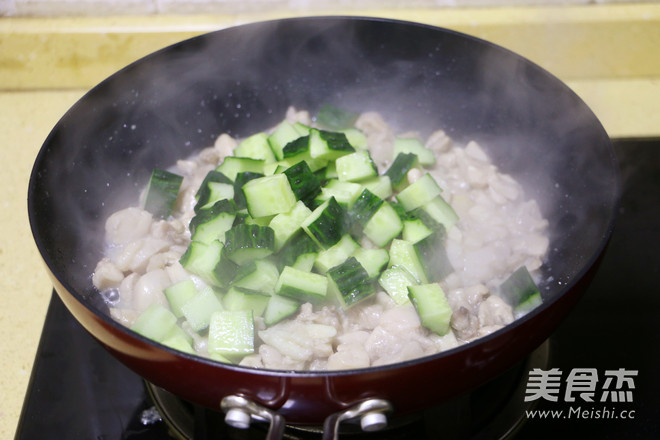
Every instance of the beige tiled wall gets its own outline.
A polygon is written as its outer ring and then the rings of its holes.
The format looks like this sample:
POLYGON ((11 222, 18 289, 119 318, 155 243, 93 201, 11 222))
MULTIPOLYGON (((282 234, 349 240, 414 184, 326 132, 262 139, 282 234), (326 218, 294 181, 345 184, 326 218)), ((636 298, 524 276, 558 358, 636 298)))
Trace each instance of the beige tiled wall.
POLYGON ((514 5, 616 3, 631 2, 640 0, 0 0, 0 16, 72 16, 89 15, 93 16, 108 15, 171 14, 206 13, 231 13, 270 10, 323 11, 377 8, 447 7, 509 5, 514 5))

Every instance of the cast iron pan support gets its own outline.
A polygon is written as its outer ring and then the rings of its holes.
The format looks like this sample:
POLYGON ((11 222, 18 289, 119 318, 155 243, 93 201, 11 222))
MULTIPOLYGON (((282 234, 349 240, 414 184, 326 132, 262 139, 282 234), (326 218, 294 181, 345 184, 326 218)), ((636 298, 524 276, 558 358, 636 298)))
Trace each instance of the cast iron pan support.
MULTIPOLYGON (((392 406, 387 400, 372 398, 363 401, 345 410, 331 414, 324 420, 322 440, 338 440, 339 426, 341 422, 359 419, 362 430, 366 432, 378 431, 387 427, 387 418, 386 413, 392 412, 392 406)), ((285 426, 285 419, 274 411, 261 406, 241 396, 235 395, 228 395, 221 402, 221 409, 226 413, 225 418, 226 423, 236 428, 247 429, 250 425, 252 419, 269 422, 269 428, 267 433, 266 440, 279 440, 283 437, 285 426)))

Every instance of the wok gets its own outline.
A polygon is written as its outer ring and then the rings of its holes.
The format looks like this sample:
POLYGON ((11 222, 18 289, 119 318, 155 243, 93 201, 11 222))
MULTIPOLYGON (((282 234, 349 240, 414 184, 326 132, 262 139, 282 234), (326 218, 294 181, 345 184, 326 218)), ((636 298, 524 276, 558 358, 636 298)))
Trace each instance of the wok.
POLYGON ((596 117, 568 87, 535 64, 496 45, 449 30, 400 21, 350 17, 313 17, 256 23, 213 32, 170 46, 131 64, 93 88, 63 116, 47 138, 35 162, 29 186, 28 207, 33 236, 59 295, 72 314, 108 351, 147 380, 194 403, 217 409, 227 395, 246 399, 293 424, 319 424, 328 417, 371 398, 384 399, 395 416, 414 412, 475 388, 517 363, 548 337, 574 305, 592 276, 612 230, 618 194, 618 178, 610 140, 596 117), (112 320, 91 281, 91 274, 103 251, 104 222, 110 213, 135 202, 153 167, 166 167, 211 143, 223 132, 240 138, 279 123, 289 105, 315 112, 325 102, 357 111, 378 110, 400 130, 416 129, 426 134, 441 127, 459 143, 474 139, 481 143, 500 169, 515 176, 538 202, 550 225, 551 242, 540 285, 544 304, 518 321, 482 339, 433 356, 382 367, 336 372, 267 371, 228 365, 177 352, 139 336, 112 320))

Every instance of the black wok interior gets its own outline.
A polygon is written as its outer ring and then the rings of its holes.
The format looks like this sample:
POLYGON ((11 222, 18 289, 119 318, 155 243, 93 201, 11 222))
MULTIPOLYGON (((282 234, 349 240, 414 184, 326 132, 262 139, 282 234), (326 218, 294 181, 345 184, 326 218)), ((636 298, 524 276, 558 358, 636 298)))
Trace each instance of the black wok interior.
POLYGON ((532 197, 537 197, 551 224, 551 249, 542 290, 547 300, 561 294, 593 262, 610 233, 617 195, 617 179, 612 151, 606 132, 586 105, 561 82, 533 64, 502 48, 458 33, 420 25, 386 20, 333 17, 284 20, 247 25, 200 36, 157 52, 123 69, 89 92, 60 121, 46 141, 35 164, 29 190, 30 220, 40 252, 61 283, 93 309, 103 309, 91 283, 91 274, 103 251, 103 226, 108 214, 135 202, 153 167, 166 167, 213 142, 224 131, 240 138, 279 123, 289 105, 315 112, 325 101, 357 111, 378 110, 400 130, 417 130, 425 135, 442 128, 459 143, 472 139, 482 142, 500 168, 522 180, 532 197))

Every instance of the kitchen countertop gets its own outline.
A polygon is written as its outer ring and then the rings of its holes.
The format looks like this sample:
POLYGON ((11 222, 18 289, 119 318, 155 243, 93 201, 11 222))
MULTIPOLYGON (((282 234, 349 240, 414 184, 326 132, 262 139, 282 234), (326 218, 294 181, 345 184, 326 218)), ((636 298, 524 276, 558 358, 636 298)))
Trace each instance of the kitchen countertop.
MULTIPOLYGON (((266 14, 258 16, 172 16, 57 19, 0 18, 0 157, 6 165, 0 177, 0 333, 4 335, 0 344, 0 420, 0 438, 12 438, 18 421, 51 292, 51 285, 30 234, 26 205, 27 186, 32 163, 49 131, 72 104, 92 86, 108 75, 134 60, 161 47, 201 33, 244 22, 278 17, 266 14)), ((660 4, 603 5, 559 8, 508 8, 365 11, 351 11, 352 15, 393 17, 448 27, 493 41, 532 59, 567 82, 592 108, 612 137, 660 137, 660 63, 660 4)))

